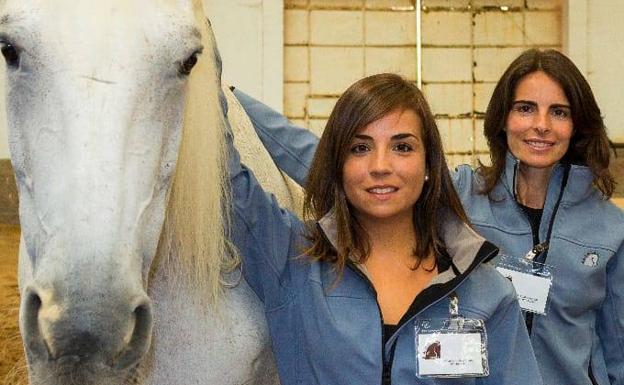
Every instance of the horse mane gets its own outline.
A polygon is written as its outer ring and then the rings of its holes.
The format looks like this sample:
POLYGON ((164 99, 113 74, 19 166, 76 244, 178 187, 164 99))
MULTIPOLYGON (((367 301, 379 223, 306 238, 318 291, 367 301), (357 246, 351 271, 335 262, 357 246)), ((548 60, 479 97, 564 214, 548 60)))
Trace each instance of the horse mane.
POLYGON ((196 21, 202 35, 203 52, 188 80, 182 135, 175 175, 173 180, 157 254, 167 271, 167 276, 176 287, 183 286, 194 293, 196 298, 205 298, 209 304, 216 304, 223 294, 223 273, 235 269, 240 260, 228 241, 227 232, 229 225, 228 209, 230 200, 229 181, 225 164, 224 132, 227 122, 220 100, 221 90, 221 61, 214 36, 206 19, 201 1, 194 0, 193 4, 196 21))

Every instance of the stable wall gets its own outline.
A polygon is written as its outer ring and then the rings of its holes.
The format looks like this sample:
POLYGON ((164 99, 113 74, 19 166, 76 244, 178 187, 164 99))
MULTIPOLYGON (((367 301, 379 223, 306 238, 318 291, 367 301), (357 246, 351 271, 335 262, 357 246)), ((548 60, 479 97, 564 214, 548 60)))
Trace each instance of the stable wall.
POLYGON ((483 116, 496 82, 508 64, 520 53, 529 48, 543 48, 562 49, 561 5, 559 1, 529 0, 421 0, 420 48, 418 36, 418 9, 412 0, 285 0, 284 102, 286 115, 296 123, 320 134, 339 95, 354 81, 365 76, 381 72, 393 72, 419 84, 431 105, 441 132, 448 161, 451 166, 465 163, 476 165, 478 161, 489 162, 486 140, 483 136, 483 116))
MULTIPOLYGON (((246 91, 289 115, 300 123, 320 132, 326 118, 342 87, 359 77, 378 71, 395 71, 416 80, 415 0, 285 0, 244 0, 206 0, 224 62, 224 80, 246 91), (330 58, 353 55, 356 73, 352 77, 339 75, 344 61, 330 58), (342 26, 338 33, 328 32, 331 25, 342 26), (329 15, 335 22, 324 21, 323 15, 329 15), (367 31, 370 23, 378 32, 367 31), (326 43, 333 38, 339 38, 338 43, 326 43), (297 65, 304 57, 306 64, 297 65)), ((449 149, 451 163, 470 162, 483 158, 484 144, 480 134, 480 118, 491 89, 497 68, 480 71, 473 63, 485 63, 494 67, 504 59, 502 66, 514 55, 497 55, 534 45, 560 47, 573 59, 589 79, 603 112, 611 139, 624 144, 624 117, 620 103, 624 78, 624 40, 619 38, 624 32, 624 25, 618 22, 624 15, 624 1, 611 0, 422 0, 423 42, 422 67, 423 87, 433 106, 449 149), (464 41, 460 34, 471 29, 470 41, 464 41), (522 43, 513 42, 518 31, 523 38, 522 43), (508 13, 490 7, 508 6, 508 13), (467 12, 469 8, 483 8, 483 12, 467 12), (448 55, 441 60, 435 56, 441 53, 448 55), (560 19, 552 19, 558 11, 560 19)), ((5 208, 10 176, 4 93, 0 91, 0 176, 0 211, 5 208)), ((4 90, 4 64, 0 64, 0 88, 4 90)), ((624 175, 618 174, 620 185, 624 187, 624 175)))
POLYGON ((611 139, 615 142, 624 143, 624 117, 622 101, 624 96, 622 88, 624 81, 624 41, 622 37, 624 33, 624 26, 621 21, 624 17, 624 1, 616 0, 567 0, 564 17, 566 29, 564 38, 566 49, 570 56, 586 75, 592 87, 604 117, 611 139))

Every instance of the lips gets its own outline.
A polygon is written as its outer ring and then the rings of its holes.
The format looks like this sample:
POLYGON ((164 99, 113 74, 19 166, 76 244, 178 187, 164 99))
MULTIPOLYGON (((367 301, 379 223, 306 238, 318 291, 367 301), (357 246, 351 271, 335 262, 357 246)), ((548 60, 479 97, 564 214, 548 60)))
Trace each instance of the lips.
POLYGON ((527 139, 523 142, 533 149, 540 151, 542 151, 550 148, 554 146, 555 142, 545 140, 535 139, 527 139))
POLYGON ((370 188, 366 189, 367 192, 374 194, 378 194, 380 195, 392 193, 398 191, 398 188, 391 186, 377 186, 370 188))

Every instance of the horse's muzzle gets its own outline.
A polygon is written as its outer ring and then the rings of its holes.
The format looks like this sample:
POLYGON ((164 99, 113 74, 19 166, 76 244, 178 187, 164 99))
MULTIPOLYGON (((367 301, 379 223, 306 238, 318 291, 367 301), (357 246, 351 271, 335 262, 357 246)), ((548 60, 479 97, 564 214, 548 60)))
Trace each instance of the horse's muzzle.
POLYGON ((20 324, 29 363, 40 362, 53 363, 58 369, 72 371, 81 366, 94 364, 107 366, 114 370, 124 370, 137 364, 149 349, 151 339, 153 319, 151 302, 145 295, 124 303, 118 300, 108 300, 102 295, 84 299, 76 303, 57 303, 50 300, 44 301, 36 288, 30 287, 25 290, 20 313, 20 324))

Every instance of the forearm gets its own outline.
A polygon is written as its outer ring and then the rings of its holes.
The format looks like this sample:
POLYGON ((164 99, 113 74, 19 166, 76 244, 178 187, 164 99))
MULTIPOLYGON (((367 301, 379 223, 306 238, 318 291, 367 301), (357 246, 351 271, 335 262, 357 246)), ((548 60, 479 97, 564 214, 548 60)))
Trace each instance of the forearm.
POLYGON ((278 167, 300 185, 304 186, 318 143, 318 137, 308 130, 294 125, 284 116, 235 88, 233 92, 247 113, 258 136, 278 167))

